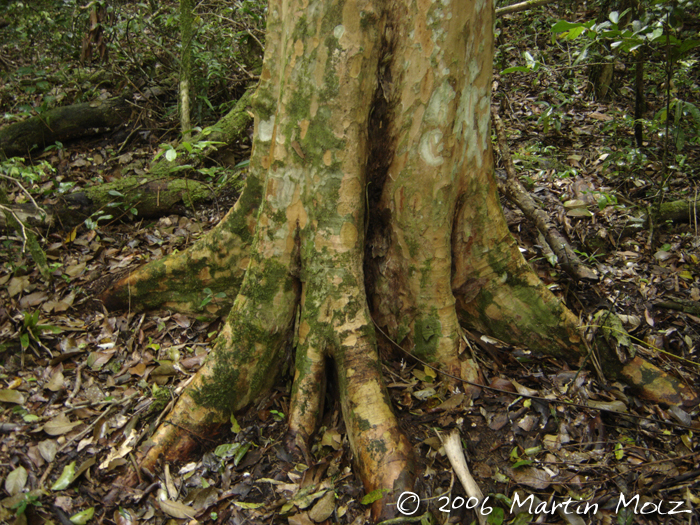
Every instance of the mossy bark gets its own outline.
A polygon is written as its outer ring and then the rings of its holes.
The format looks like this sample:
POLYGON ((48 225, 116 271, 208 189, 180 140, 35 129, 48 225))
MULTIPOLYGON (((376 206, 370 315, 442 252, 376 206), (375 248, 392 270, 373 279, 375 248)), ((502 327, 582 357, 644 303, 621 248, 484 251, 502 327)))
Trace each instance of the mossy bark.
POLYGON ((96 129, 112 128, 126 122, 131 112, 131 107, 124 98, 113 98, 102 101, 95 101, 56 108, 21 122, 9 125, 0 129, 0 155, 7 157, 27 155, 31 153, 39 153, 45 147, 53 144, 57 141, 63 141, 80 138, 94 134, 96 129))
POLYGON ((171 459, 195 443, 192 439, 271 388, 295 349, 294 376, 288 442, 304 448, 321 414, 326 358, 334 361, 343 415, 357 466, 367 491, 384 490, 387 494, 372 505, 374 520, 394 514, 399 491, 411 489, 415 476, 413 453, 393 414, 382 379, 374 323, 407 350, 469 380, 478 377, 478 371, 461 352, 461 323, 579 364, 587 353, 576 318, 546 289, 522 257, 502 215, 494 179, 489 126, 491 78, 493 5, 485 0, 454 2, 347 0, 272 0, 268 12, 268 38, 264 63, 253 106, 256 115, 250 179, 240 201, 214 231, 181 255, 147 265, 105 294, 104 299, 121 305, 128 296, 147 306, 160 304, 192 311, 197 287, 218 285, 235 299, 212 354, 152 440, 152 446, 140 459, 151 470, 160 457, 171 459))
POLYGON ((55 198, 52 204, 45 205, 53 217, 55 223, 65 228, 75 226, 98 212, 111 215, 115 218, 147 218, 158 217, 174 211, 176 204, 191 210, 195 206, 211 199, 213 195, 212 189, 203 183, 193 180, 167 178, 161 179, 150 176, 129 176, 107 183, 86 188, 82 191, 55 198))

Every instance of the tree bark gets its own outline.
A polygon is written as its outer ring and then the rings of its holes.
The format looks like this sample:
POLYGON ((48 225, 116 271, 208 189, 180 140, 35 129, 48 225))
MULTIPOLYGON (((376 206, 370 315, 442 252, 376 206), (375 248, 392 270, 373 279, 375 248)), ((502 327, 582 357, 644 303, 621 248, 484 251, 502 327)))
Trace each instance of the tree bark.
POLYGON ((194 37, 193 26, 194 11, 195 7, 193 0, 180 0, 180 19, 181 41, 181 61, 179 91, 179 101, 181 132, 185 140, 190 140, 191 120, 191 98, 193 75, 193 65, 194 55, 192 46, 194 37))
MULTIPOLYGON (((393 515, 398 494, 412 488, 416 475, 414 455, 393 414, 381 376, 374 323, 403 348, 449 372, 470 380, 478 377, 478 370, 463 353, 460 322, 513 343, 550 353, 578 366, 589 354, 575 317, 546 289, 521 255, 505 223, 494 178, 489 124, 493 49, 493 5, 487 0, 452 2, 349 0, 271 0, 268 12, 268 37, 263 68, 253 106, 255 117, 254 143, 247 189, 221 224, 187 251, 144 266, 103 295, 106 304, 197 309, 197 288, 218 286, 235 299, 211 355, 139 458, 142 466, 152 471, 160 459, 173 459, 195 446, 195 436, 204 434, 268 390, 285 370, 293 349, 295 353, 288 442, 303 448, 321 416, 326 357, 334 361, 342 410, 356 463, 367 492, 382 490, 386 494, 372 505, 373 520, 393 515)), ((659 372, 645 370, 645 380, 659 372)))
POLYGON ((111 128, 126 122, 132 109, 124 98, 113 98, 102 101, 97 101, 56 108, 21 122, 9 125, 0 130, 0 154, 6 157, 19 156, 29 154, 37 148, 42 149, 57 142, 80 138, 94 134, 96 129, 111 128))

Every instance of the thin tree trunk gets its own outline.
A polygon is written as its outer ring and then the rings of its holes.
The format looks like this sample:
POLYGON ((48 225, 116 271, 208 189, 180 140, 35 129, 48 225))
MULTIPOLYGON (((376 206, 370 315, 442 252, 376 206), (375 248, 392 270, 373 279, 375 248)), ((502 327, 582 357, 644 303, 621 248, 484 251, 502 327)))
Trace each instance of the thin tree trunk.
POLYGON ((551 3, 552 3, 556 0, 528 0, 526 1, 517 3, 499 8, 495 11, 496 16, 501 16, 505 14, 509 14, 517 12, 523 11, 551 3))
POLYGON ((180 113, 181 132, 184 140, 189 141, 190 137, 191 123, 191 98, 193 71, 193 42, 194 34, 193 30, 194 4, 194 0, 180 0, 180 19, 181 41, 181 65, 179 91, 180 113))

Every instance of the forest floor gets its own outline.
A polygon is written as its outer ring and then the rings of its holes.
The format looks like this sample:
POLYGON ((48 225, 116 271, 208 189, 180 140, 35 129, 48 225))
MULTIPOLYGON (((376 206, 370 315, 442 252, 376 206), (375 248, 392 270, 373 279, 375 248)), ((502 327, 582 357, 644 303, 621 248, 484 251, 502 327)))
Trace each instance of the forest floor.
MULTIPOLYGON (((134 489, 114 489, 113 481, 133 460, 134 452, 161 421, 211 348, 221 321, 164 312, 108 312, 94 296, 106 283, 145 262, 185 248, 219 221, 233 201, 222 196, 208 208, 160 218, 123 223, 108 220, 71 230, 45 232, 42 242, 53 271, 53 281, 45 282, 13 232, 6 235, 0 257, 0 477, 6 498, 0 501, 0 522, 24 524, 205 522, 210 523, 364 524, 369 515, 363 487, 352 471, 352 457, 332 382, 322 423, 305 464, 297 463, 282 446, 291 380, 239 416, 223 436, 201 436, 201 452, 188 463, 168 465, 134 489)), ((698 523, 700 519, 700 445, 697 407, 659 407, 636 397, 620 384, 607 382, 588 369, 572 370, 534 351, 511 347, 481 334, 465 333, 466 342, 493 391, 483 388, 475 397, 449 393, 434 371, 396 352, 380 340, 387 384, 396 414, 414 446, 421 467, 419 493, 426 497, 415 517, 430 508, 440 523, 471 523, 473 519, 437 434, 459 429, 471 472, 493 508, 489 523, 698 523), (531 495, 532 516, 518 514, 512 505, 517 493, 521 501, 531 495), (570 503, 568 516, 552 507, 568 498, 589 504, 570 503)), ((585 70, 547 68, 536 74, 495 75, 494 102, 507 128, 510 147, 522 180, 598 276, 599 282, 574 282, 556 267, 533 226, 505 201, 506 217, 522 251, 549 288, 589 326, 596 311, 606 308, 620 315, 638 353, 700 391, 700 241, 696 221, 655 225, 653 239, 634 217, 663 190, 666 199, 697 197, 700 147, 696 138, 664 159, 662 140, 654 133, 643 150, 635 150, 629 115, 634 102, 624 84, 606 101, 595 101, 583 90, 585 70)), ((123 134, 70 144, 42 156, 57 172, 37 185, 75 182, 75 188, 144 168, 158 149, 142 132, 123 150, 123 134)), ((517 62, 525 42, 500 43, 497 59, 506 64, 517 62)), ((503 25, 536 24, 541 11, 508 16, 503 25)), ((663 105, 662 90, 648 97, 650 114, 663 105)), ((552 63, 565 63, 566 48, 549 49, 552 63)), ((690 100, 700 108, 696 77, 690 100)), ((22 192, 11 190, 10 198, 20 201, 22 192)))

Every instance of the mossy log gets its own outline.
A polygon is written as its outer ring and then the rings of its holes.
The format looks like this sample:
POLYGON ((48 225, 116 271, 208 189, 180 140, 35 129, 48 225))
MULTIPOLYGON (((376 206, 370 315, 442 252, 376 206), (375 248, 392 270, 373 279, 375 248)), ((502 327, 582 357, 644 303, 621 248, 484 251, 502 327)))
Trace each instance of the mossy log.
MULTIPOLYGON (((202 164, 208 158, 215 157, 218 152, 225 151, 237 141, 243 139, 252 120, 248 108, 253 90, 248 90, 238 101, 233 109, 212 126, 209 133, 201 133, 190 142, 207 141, 212 143, 194 158, 181 154, 172 162, 162 157, 151 165, 148 174, 141 176, 132 175, 108 183, 86 188, 79 192, 65 195, 58 195, 42 203, 43 209, 38 211, 33 205, 10 205, 11 210, 25 223, 35 227, 57 226, 67 228, 73 227, 97 212, 102 212, 125 220, 144 217, 152 218, 194 207, 210 200, 222 187, 213 188, 199 181, 183 178, 184 174, 202 164), (136 214, 129 212, 132 208, 136 210, 136 214)), ((5 224, 4 215, 0 215, 0 226, 5 224)))
POLYGON ((21 122, 8 125, 0 129, 0 155, 7 157, 23 156, 42 149, 59 141, 65 141, 80 138, 94 134, 96 130, 115 127, 126 122, 131 112, 131 107, 125 98, 119 97, 105 100, 77 104, 56 108, 21 122))
POLYGON ((682 222, 691 222, 697 219, 700 212, 700 201, 696 200, 679 200, 675 201, 661 203, 658 209, 653 212, 655 223, 663 223, 667 221, 682 222))
MULTIPOLYGON (((110 215, 117 220, 127 220, 139 218, 155 218, 171 213, 184 212, 211 200, 215 194, 214 189, 196 180, 159 178, 143 176, 131 176, 112 182, 87 188, 83 191, 55 197, 44 202, 40 210, 30 204, 8 205, 8 211, 25 224, 35 228, 58 227, 64 229, 73 228, 91 216, 110 215), (110 193, 110 191, 121 193, 123 197, 110 193)), ((0 227, 6 226, 7 222, 4 216, 0 213, 0 227)))
POLYGON ((45 205, 57 225, 65 228, 73 227, 96 213, 107 214, 123 220, 134 218, 153 218, 177 211, 178 205, 183 212, 186 208, 192 209, 197 205, 210 200, 214 194, 212 188, 198 181, 185 179, 156 178, 145 176, 130 176, 108 183, 86 188, 81 192, 73 193, 53 199, 45 205))

